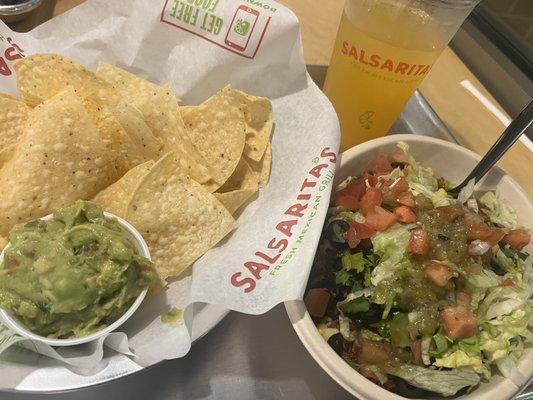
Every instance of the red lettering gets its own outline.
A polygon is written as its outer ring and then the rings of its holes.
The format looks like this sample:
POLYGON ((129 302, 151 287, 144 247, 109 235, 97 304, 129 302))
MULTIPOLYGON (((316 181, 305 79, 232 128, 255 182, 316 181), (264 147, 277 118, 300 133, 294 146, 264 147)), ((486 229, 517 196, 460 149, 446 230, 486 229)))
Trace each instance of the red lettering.
POLYGON ((417 68, 414 74, 416 76, 417 74, 418 76, 420 72, 424 67, 424 65, 417 65, 417 68))
POLYGON ((11 47, 7 48, 4 54, 7 60, 12 61, 23 58, 23 55, 18 52, 15 48, 16 47, 11 47))
POLYGON ((260 273, 264 270, 268 270, 269 266, 266 265, 261 263, 253 262, 245 262, 244 265, 257 280, 261 279, 260 273))
POLYGON ((276 238, 274 238, 268 243, 267 247, 270 249, 278 249, 280 254, 281 253, 288 247, 288 240, 284 239, 281 239, 277 241, 276 238))
POLYGON ((418 75, 424 75, 428 73, 430 69, 430 66, 429 65, 425 65, 425 66, 422 70, 418 75))
POLYGON ((348 42, 344 41, 343 40, 342 47, 341 53, 344 55, 347 55, 348 53, 348 42))
POLYGON ((261 258, 267 262, 272 265, 273 264, 278 260, 281 255, 282 254, 277 254, 274 258, 270 257, 264 253, 259 251, 258 251, 254 254, 257 256, 261 258))
POLYGON ((366 62, 364 58, 365 54, 365 52, 366 51, 362 50, 361 49, 359 57, 359 61, 363 64, 367 65, 369 63, 367 62, 366 62))
POLYGON ((307 205, 297 204, 299 203, 292 205, 285 213, 285 215, 288 215, 298 217, 303 217, 304 213, 303 212, 306 208, 307 210, 307 205))
POLYGON ((0 57, 0 74, 6 76, 10 76, 12 73, 10 69, 4 59, 5 58, 0 57))
POLYGON ((411 75, 414 70, 416 67, 416 65, 412 65, 408 72, 407 71, 407 75, 411 75))
POLYGON ((403 75, 404 75, 409 67, 409 64, 403 62, 399 62, 396 68, 395 73, 400 73, 403 75))
POLYGON ((8 37, 7 39, 8 43, 14 47, 19 53, 23 55, 24 53, 24 51, 15 43, 13 41, 11 37, 8 37))
POLYGON ((329 157, 329 161, 332 163, 336 163, 337 159, 335 152, 331 151, 332 150, 328 147, 327 147, 323 149, 320 155, 321 157, 325 158, 329 157))
POLYGON ((388 59, 382 64, 381 69, 388 69, 391 73, 393 70, 393 64, 392 60, 388 59))
POLYGON ((316 186, 316 182, 310 181, 306 178, 300 189, 300 191, 304 191, 305 188, 312 188, 316 186))
POLYGON ((231 284, 235 287, 237 287, 248 286, 244 288, 244 293, 248 293, 254 290, 256 286, 256 283, 253 278, 247 277, 241 280, 242 274, 241 272, 237 272, 231 276, 231 284))
POLYGON ((291 237, 292 236, 292 232, 291 231, 293 227, 297 225, 298 221, 296 220, 290 220, 288 221, 283 221, 279 223, 276 225, 276 229, 287 236, 287 237, 291 237))
POLYGON ((311 195, 309 194, 299 194, 297 197, 298 200, 309 200, 311 199, 311 195))
POLYGON ((320 178, 323 169, 328 167, 328 165, 326 164, 319 164, 312 168, 309 172, 309 174, 316 177, 316 178, 320 178))
POLYGON ((357 54, 355 46, 352 46, 350 50, 349 55, 350 57, 354 57, 357 61, 357 54))
POLYGON ((379 55, 373 54, 370 58, 370 66, 373 67, 378 67, 380 65, 381 57, 379 55))

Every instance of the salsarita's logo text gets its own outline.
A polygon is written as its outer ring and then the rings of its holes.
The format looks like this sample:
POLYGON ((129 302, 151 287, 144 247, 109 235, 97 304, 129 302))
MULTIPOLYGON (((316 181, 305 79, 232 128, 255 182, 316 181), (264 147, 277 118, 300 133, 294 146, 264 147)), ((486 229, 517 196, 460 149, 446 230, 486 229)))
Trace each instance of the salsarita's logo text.
POLYGON ((343 41, 342 45, 341 54, 354 60, 359 63, 378 70, 398 75, 411 76, 422 76, 427 75, 431 67, 429 64, 421 64, 409 63, 389 58, 384 56, 352 44, 347 41, 343 41))
POLYGON ((24 57, 24 52, 15 42, 11 37, 2 35, 0 32, 0 76, 11 76, 13 73, 11 65, 17 60, 24 57))

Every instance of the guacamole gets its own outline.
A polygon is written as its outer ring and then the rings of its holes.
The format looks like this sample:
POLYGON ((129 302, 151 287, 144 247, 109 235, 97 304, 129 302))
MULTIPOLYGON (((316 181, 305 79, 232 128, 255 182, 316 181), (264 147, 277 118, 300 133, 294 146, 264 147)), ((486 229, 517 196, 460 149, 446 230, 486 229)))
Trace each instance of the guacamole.
POLYGON ((37 220, 15 226, 10 233, 10 247, 6 250, 3 262, 0 266, 0 307, 10 311, 34 333, 51 338, 82 337, 104 328, 121 317, 143 290, 149 286, 154 279, 155 275, 151 262, 138 254, 133 244, 125 237, 116 220, 106 220, 99 204, 79 200, 72 206, 55 211, 51 221, 37 220))

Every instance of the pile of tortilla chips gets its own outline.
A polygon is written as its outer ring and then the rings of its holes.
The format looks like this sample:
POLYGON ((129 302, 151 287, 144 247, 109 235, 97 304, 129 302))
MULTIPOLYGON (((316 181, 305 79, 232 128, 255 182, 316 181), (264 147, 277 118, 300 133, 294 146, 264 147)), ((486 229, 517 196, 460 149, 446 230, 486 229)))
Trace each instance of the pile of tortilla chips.
POLYGON ((14 225, 47 215, 57 208, 67 206, 79 199, 92 200, 101 204, 104 209, 129 221, 139 230, 149 245, 154 263, 162 280, 177 276, 235 228, 233 215, 269 180, 271 157, 270 139, 273 126, 272 105, 268 99, 257 97, 226 87, 198 106, 181 106, 179 99, 168 86, 159 86, 115 66, 101 62, 95 74, 62 55, 41 54, 21 59, 16 66, 17 82, 23 101, 0 93, 0 246, 5 245, 7 236, 14 225))

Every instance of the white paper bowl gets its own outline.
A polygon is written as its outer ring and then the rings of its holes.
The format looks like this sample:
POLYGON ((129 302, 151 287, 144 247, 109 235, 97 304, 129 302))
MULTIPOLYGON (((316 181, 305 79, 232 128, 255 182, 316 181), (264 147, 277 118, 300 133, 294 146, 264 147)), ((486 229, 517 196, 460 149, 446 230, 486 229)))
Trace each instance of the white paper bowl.
MULTIPOLYGON (((5 325, 13 331, 22 336, 29 339, 42 342, 52 346, 73 346, 93 341, 117 329, 131 317, 139 307, 147 294, 148 289, 144 289, 140 294, 128 310, 117 320, 112 324, 103 329, 84 337, 68 339, 54 339, 41 336, 30 331, 14 316, 9 312, 0 308, 0 319, 5 325)), ((116 219, 120 227, 125 234, 127 238, 135 247, 139 255, 151 260, 150 252, 146 243, 140 233, 130 224, 126 221, 110 213, 104 212, 105 219, 116 219)), ((0 263, 3 262, 4 254, 10 243, 8 243, 0 255, 0 263)), ((54 215, 50 214, 40 219, 47 221, 52 219, 54 215)))
MULTIPOLYGON (((340 166, 337 172, 335 182, 339 183, 349 176, 361 174, 379 148, 390 150, 401 140, 407 142, 415 159, 425 165, 433 168, 437 176, 442 176, 457 184, 462 181, 481 157, 471 151, 452 143, 424 136, 406 135, 394 135, 370 141, 349 150, 343 154, 340 166)), ((318 332, 302 301, 285 302, 287 312, 295 330, 301 341, 318 364, 336 381, 349 392, 361 400, 399 400, 405 398, 384 389, 365 378, 349 366, 327 343, 318 332)), ((532 228, 533 224, 533 206, 527 194, 512 178, 499 168, 493 168, 478 188, 496 190, 498 195, 505 199, 516 209, 521 225, 532 228)), ((479 388, 469 394, 459 397, 459 399, 480 400, 505 400, 513 398, 533 378, 533 348, 526 349, 518 367, 524 378, 519 386, 497 374, 487 383, 482 383, 479 388)), ((526 250, 531 252, 533 246, 530 244, 526 250)))

